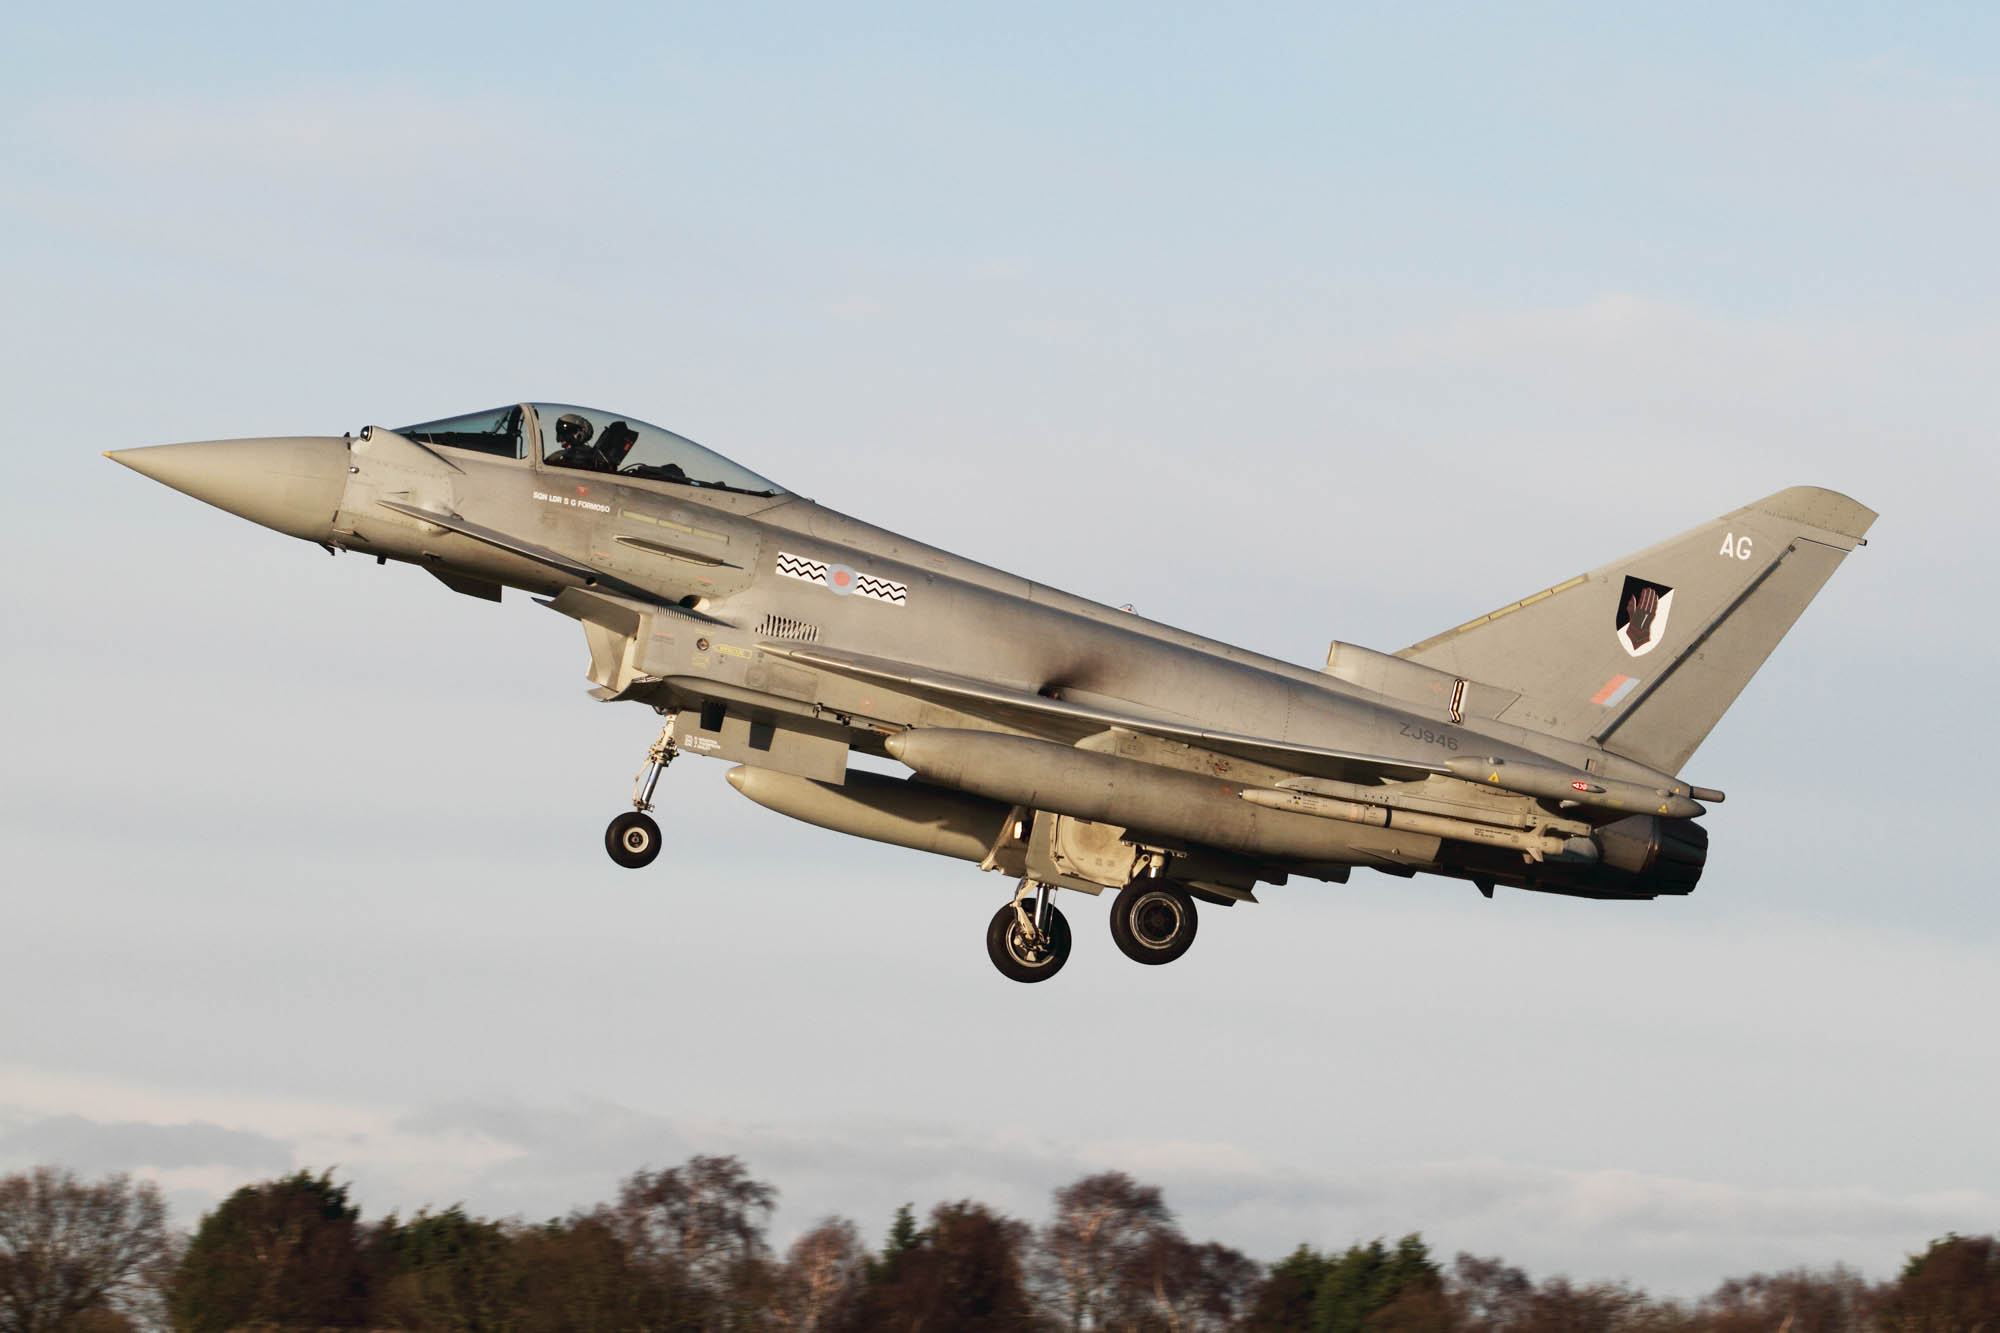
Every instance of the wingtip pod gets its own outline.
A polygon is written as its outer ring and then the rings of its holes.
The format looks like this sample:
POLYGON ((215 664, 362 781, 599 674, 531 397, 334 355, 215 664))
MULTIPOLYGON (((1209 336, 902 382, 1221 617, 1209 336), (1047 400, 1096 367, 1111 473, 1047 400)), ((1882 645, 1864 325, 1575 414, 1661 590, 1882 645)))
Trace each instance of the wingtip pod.
POLYGON ((1766 497, 1735 512, 1739 515, 1758 513, 1784 522, 1818 530, 1845 541, 1827 544, 1844 545, 1847 550, 1866 543, 1866 535, 1879 514, 1844 494, 1815 486, 1795 486, 1766 497))

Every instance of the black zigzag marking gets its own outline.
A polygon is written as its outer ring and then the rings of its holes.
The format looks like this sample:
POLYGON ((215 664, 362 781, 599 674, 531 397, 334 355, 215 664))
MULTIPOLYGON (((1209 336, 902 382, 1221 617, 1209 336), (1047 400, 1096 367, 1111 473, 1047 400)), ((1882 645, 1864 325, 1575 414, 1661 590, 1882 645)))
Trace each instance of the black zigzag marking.
POLYGON ((860 575, 857 579, 856 591, 873 599, 899 605, 906 603, 907 586, 874 576, 860 575))
MULTIPOLYGON (((831 587, 831 566, 826 563, 780 551, 776 561, 776 571, 782 575, 831 587)), ((852 593, 889 604, 901 606, 907 603, 907 586, 884 578, 856 571, 852 593)))
POLYGON ((776 568, 778 573, 803 580, 826 583, 829 569, 824 563, 807 559, 782 551, 778 557, 776 568))

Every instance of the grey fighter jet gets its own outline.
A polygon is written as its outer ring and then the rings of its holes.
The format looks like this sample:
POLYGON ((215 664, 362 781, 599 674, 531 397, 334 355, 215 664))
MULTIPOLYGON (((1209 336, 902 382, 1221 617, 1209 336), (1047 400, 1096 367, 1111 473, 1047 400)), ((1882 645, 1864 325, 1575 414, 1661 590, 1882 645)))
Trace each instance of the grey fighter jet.
POLYGON ((819 506, 677 434, 629 417, 566 404, 525 404, 354 436, 211 441, 114 451, 116 462, 213 505, 309 543, 418 566, 458 593, 496 601, 512 586, 582 625, 595 698, 647 704, 667 719, 605 844, 620 866, 646 867, 663 846, 651 806, 662 771, 680 753, 723 759, 735 789, 766 808, 839 832, 962 859, 1018 883, 987 927, 989 957, 1009 979, 1037 983, 1064 967, 1072 937, 1055 892, 1112 893, 1110 933, 1121 952, 1145 965, 1177 960, 1195 939, 1199 905, 1230 907, 1294 876, 1344 883, 1353 868, 1462 878, 1490 897, 1497 886, 1590 898, 1643 899, 1691 892, 1707 859, 1706 805, 1723 797, 1676 775, 1876 515, 1844 494, 1792 487, 1391 654, 1335 641, 1321 670, 1295 666, 1045 587, 819 506), (856 750, 907 766, 906 780, 848 766, 856 750))

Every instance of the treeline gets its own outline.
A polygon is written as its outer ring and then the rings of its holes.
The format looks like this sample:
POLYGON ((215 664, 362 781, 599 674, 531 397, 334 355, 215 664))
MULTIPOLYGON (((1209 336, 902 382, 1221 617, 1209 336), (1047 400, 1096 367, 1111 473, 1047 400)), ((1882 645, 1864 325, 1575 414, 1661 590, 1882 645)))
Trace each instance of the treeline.
POLYGON ((1656 1300, 1630 1285, 1532 1279, 1499 1259, 1460 1254, 1447 1267, 1415 1235, 1322 1252, 1307 1246, 1266 1267, 1221 1243, 1185 1237, 1158 1190, 1114 1171, 1085 1177, 1054 1191, 1049 1219, 1036 1227, 969 1200, 898 1210, 879 1249, 865 1248, 854 1222, 828 1217, 776 1254, 766 1234, 777 1193, 731 1157, 696 1156, 679 1167, 631 1175, 614 1201, 542 1223, 478 1219, 457 1208, 365 1223, 346 1186, 307 1171, 241 1188, 205 1217, 191 1236, 172 1232, 157 1188, 119 1175, 91 1183, 52 1167, 0 1178, 0 1333, 122 1333, 127 1330, 395 1330, 492 1333, 1133 1333, 2000 1333, 2000 1236, 1943 1237, 1909 1260, 1896 1280, 1872 1285, 1844 1267, 1730 1279, 1699 1301, 1656 1300))

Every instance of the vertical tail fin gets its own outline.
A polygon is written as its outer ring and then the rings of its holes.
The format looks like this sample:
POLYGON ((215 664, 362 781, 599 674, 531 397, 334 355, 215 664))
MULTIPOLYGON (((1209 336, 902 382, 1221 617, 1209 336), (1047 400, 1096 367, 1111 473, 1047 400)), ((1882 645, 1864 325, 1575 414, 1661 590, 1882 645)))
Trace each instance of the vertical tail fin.
POLYGON ((1877 514, 1844 495, 1813 487, 1794 487, 1401 651, 1399 656, 1461 677, 1521 693, 1502 713, 1503 720, 1572 740, 1591 742, 1664 772, 1677 773, 1845 557, 1863 540, 1877 514))

